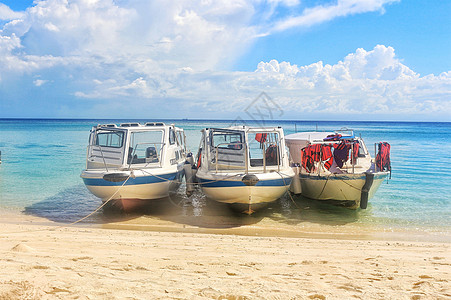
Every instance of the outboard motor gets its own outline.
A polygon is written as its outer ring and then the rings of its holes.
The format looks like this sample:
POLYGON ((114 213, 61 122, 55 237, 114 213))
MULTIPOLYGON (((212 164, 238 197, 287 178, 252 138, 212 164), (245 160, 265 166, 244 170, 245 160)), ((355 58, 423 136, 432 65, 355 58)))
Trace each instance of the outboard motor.
POLYGON ((194 190, 194 181, 195 173, 193 168, 195 167, 194 165, 194 161, 192 153, 188 153, 184 167, 186 186, 186 194, 188 197, 191 196, 194 190))
POLYGON ((294 194, 300 194, 302 193, 302 189, 299 175, 300 171, 300 167, 294 166, 292 166, 292 168, 295 174, 291 182, 290 188, 290 192, 291 192, 294 194))

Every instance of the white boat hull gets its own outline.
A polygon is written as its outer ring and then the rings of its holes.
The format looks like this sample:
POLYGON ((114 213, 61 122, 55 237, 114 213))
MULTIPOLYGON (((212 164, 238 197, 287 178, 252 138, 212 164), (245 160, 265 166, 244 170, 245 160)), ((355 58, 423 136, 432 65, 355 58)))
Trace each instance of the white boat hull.
MULTIPOLYGON (((362 189, 366 180, 365 174, 333 174, 326 176, 320 176, 313 174, 300 174, 299 178, 301 185, 301 195, 305 197, 317 200, 328 200, 344 202, 348 202, 346 206, 353 208, 359 207, 362 195, 362 189)), ((388 173, 386 172, 379 172, 374 174, 374 180, 368 192, 368 200, 371 199, 386 177, 388 173)))
POLYGON ((135 171, 132 173, 129 171, 84 171, 81 176, 86 186, 91 193, 105 201, 120 200, 124 203, 128 200, 131 202, 136 203, 168 197, 170 193, 178 189, 181 183, 184 173, 183 168, 175 169, 164 172, 160 170, 153 170, 135 171), (105 179, 104 175, 121 174, 123 178, 113 181, 105 179))
POLYGON ((252 186, 246 185, 242 180, 245 174, 240 174, 206 173, 198 171, 197 178, 203 192, 208 198, 222 203, 231 204, 239 204, 248 206, 248 208, 262 206, 262 204, 267 204, 276 200, 283 196, 289 188, 293 175, 290 171, 288 175, 280 175, 276 172, 269 173, 253 174, 258 178, 258 182, 252 186))

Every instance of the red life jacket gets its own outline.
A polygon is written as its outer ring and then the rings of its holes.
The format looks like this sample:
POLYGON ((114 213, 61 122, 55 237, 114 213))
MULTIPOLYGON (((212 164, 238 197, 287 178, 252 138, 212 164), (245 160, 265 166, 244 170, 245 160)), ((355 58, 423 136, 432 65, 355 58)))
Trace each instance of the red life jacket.
POLYGON ((301 151, 302 167, 309 173, 313 171, 314 171, 315 167, 314 162, 312 155, 312 150, 311 146, 304 147, 301 151))
POLYGON ((390 171, 390 175, 391 175, 391 171, 390 150, 390 144, 386 142, 382 142, 378 144, 378 153, 376 157, 376 165, 379 170, 384 171, 390 171))
POLYGON ((267 133, 257 133, 255 137, 255 140, 259 142, 260 143, 264 143, 267 139, 267 133))
POLYGON ((324 167, 328 170, 329 170, 333 162, 333 156, 331 148, 331 145, 322 145, 322 149, 321 150, 322 156, 321 158, 324 163, 324 167))
POLYGON ((324 167, 329 170, 333 162, 333 157, 330 145, 314 144, 306 147, 301 150, 302 165, 308 173, 315 171, 315 163, 320 161, 324 162, 324 167))
POLYGON ((360 145, 357 141, 352 144, 353 153, 354 163, 354 165, 357 161, 359 150, 360 145))

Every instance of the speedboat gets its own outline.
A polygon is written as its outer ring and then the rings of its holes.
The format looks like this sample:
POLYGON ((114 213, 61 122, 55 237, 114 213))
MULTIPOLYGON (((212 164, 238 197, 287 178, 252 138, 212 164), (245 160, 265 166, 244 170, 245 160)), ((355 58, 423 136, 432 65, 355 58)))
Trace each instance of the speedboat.
POLYGON ((295 172, 289 167, 288 154, 285 147, 284 133, 282 127, 262 128, 253 128, 245 126, 235 126, 227 128, 207 128, 202 130, 202 136, 196 161, 197 165, 196 179, 203 193, 210 199, 223 203, 229 204, 234 208, 242 212, 249 214, 284 195, 288 190, 295 172))
POLYGON ((86 169, 80 175, 89 191, 104 202, 111 201, 120 205, 125 210, 131 210, 151 200, 168 197, 170 192, 176 191, 180 185, 184 174, 184 167, 186 156, 185 136, 183 130, 172 125, 167 125, 160 122, 149 122, 144 124, 132 123, 98 125, 92 128, 89 139, 89 145, 87 149, 86 169))
POLYGON ((366 209, 368 203, 384 180, 391 171, 390 156, 390 146, 387 142, 375 144, 376 159, 372 159, 370 152, 361 138, 355 136, 354 131, 347 128, 332 132, 302 132, 291 134, 285 137, 290 153, 290 162, 296 174, 289 191, 311 199, 324 200, 351 208, 359 208, 366 209))

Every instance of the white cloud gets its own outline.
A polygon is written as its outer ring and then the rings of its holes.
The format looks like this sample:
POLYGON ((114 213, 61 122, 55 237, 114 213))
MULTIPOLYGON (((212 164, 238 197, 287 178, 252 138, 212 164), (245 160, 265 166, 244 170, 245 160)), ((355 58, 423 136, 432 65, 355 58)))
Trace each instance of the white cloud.
POLYGON ((48 82, 50 81, 47 80, 37 79, 33 81, 33 84, 38 87, 39 87, 47 83, 48 82))
POLYGON ((20 18, 24 15, 23 14, 22 12, 16 12, 10 9, 9 7, 2 3, 0 3, 0 20, 11 20, 20 18))
POLYGON ((271 92, 275 95, 280 95, 280 100, 301 112, 333 113, 338 112, 346 112, 352 114, 413 114, 417 113, 432 114, 451 114, 451 81, 450 72, 443 73, 438 76, 430 75, 422 77, 401 63, 392 47, 377 45, 373 50, 369 51, 362 49, 348 55, 341 61, 334 65, 324 65, 320 62, 305 66, 298 67, 285 62, 280 63, 274 60, 260 63, 255 72, 266 75, 260 78, 262 85, 267 87, 265 91, 271 92))
POLYGON ((306 27, 332 20, 338 17, 342 17, 355 14, 378 11, 384 11, 384 5, 400 1, 398 0, 366 0, 364 1, 360 0, 339 0, 333 4, 321 5, 305 9, 300 15, 287 18, 276 23, 273 27, 272 31, 282 31, 296 27, 306 27))

